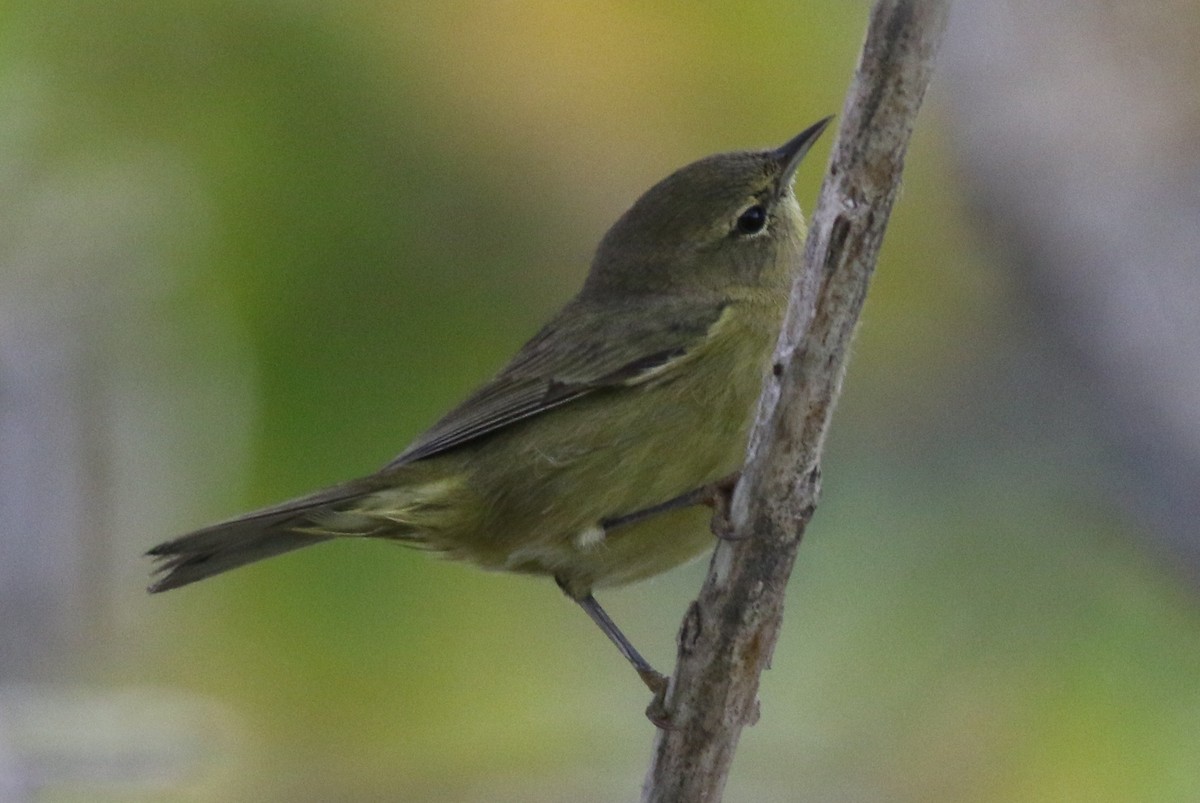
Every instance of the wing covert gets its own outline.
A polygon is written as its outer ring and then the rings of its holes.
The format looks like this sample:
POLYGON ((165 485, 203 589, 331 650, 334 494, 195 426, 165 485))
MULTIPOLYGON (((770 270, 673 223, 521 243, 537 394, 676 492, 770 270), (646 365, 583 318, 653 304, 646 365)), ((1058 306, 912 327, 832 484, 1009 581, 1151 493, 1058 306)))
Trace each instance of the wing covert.
POLYGON ((621 305, 571 302, 533 338, 529 340, 502 371, 431 427, 386 467, 392 468, 439 454, 517 422, 541 414, 602 388, 636 384, 652 375, 661 376, 702 343, 729 305, 725 300, 651 297, 632 303, 625 301, 621 305))

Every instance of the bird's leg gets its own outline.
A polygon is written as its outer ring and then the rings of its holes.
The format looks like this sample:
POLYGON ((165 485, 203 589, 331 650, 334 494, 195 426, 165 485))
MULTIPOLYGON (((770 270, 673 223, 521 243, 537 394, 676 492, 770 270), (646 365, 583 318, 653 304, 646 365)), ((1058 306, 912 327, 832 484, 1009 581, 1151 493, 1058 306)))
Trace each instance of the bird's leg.
POLYGON ((622 527, 634 524, 656 515, 669 511, 702 504, 708 504, 711 486, 702 486, 661 503, 650 506, 630 513, 601 520, 600 525, 606 532, 622 527))
POLYGON ((657 695, 666 690, 667 678, 652 667, 649 663, 636 649, 600 605, 591 593, 579 597, 571 592, 567 582, 561 578, 556 578, 559 587, 585 611, 592 620, 604 633, 632 666, 648 688, 657 695))
POLYGON ((710 526, 714 535, 723 540, 734 540, 733 529, 729 519, 729 512, 732 494, 740 475, 739 471, 706 485, 692 490, 661 503, 626 514, 605 519, 600 522, 601 527, 607 532, 617 528, 637 523, 652 516, 669 511, 697 505, 705 505, 714 509, 713 518, 710 526))

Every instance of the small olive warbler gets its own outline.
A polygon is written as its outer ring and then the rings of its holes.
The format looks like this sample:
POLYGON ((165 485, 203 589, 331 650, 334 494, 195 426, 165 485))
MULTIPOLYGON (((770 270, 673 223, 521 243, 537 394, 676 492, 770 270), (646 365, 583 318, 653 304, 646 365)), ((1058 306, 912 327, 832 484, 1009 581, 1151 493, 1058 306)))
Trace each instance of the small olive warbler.
POLYGON ((698 555, 713 543, 701 503, 719 506, 743 461, 749 429, 802 250, 806 229, 792 186, 795 168, 830 121, 826 117, 777 149, 717 154, 681 168, 643 194, 603 237, 581 291, 497 374, 378 472, 190 533, 150 549, 162 575, 149 589, 162 592, 271 556, 336 538, 376 538, 414 545, 489 568, 549 576, 592 617, 655 692, 665 680, 641 657, 594 599, 593 588, 623 584, 664 571, 698 555))

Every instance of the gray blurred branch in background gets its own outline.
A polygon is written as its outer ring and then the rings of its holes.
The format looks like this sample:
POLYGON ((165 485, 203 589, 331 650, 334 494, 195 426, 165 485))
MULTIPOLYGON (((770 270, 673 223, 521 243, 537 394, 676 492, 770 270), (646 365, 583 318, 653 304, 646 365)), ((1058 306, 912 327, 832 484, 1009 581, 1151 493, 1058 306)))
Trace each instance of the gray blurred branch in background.
POLYGON ((1171 0, 1142 4, 968 0, 957 5, 945 60, 951 133, 975 208, 1016 277, 1017 299, 1043 348, 1021 356, 1033 371, 1039 359, 1047 363, 1087 421, 1104 434, 1117 458, 1096 473, 1096 482, 1109 484, 1112 514, 1128 513, 1194 584, 1200 585, 1200 269, 1200 53, 1195 46, 1200 27, 1194 4, 1171 0))
POLYGON ((197 419, 191 408, 235 411, 239 395, 177 335, 177 322, 161 311, 183 270, 177 254, 197 244, 203 221, 189 171, 169 151, 89 152, 86 159, 42 162, 37 144, 45 131, 31 123, 0 130, 0 173, 7 191, 0 203, 0 802, 38 799, 63 785, 102 790, 174 787, 209 758, 198 746, 217 744, 235 729, 222 707, 189 692, 80 686, 82 655, 97 676, 106 653, 98 646, 117 642, 125 600, 141 596, 140 565, 133 558, 149 538, 131 521, 162 531, 173 513, 191 504, 168 473, 204 481, 189 465, 162 471, 163 453, 186 438, 187 424, 197 419), (188 364, 185 390, 213 385, 228 402, 216 403, 200 391, 193 406, 164 391, 164 364, 188 364))
POLYGON ((840 387, 851 342, 899 184, 908 141, 931 74, 948 15, 949 0, 880 0, 873 9, 857 72, 846 101, 827 176, 813 215, 805 255, 776 351, 774 376, 766 383, 742 479, 735 493, 731 514, 736 536, 718 545, 700 596, 689 608, 680 631, 678 661, 661 713, 671 725, 657 733, 654 757, 643 792, 643 801, 719 801, 742 728, 758 719, 757 693, 761 672, 768 667, 781 624, 786 586, 803 532, 818 499, 820 453, 840 387))

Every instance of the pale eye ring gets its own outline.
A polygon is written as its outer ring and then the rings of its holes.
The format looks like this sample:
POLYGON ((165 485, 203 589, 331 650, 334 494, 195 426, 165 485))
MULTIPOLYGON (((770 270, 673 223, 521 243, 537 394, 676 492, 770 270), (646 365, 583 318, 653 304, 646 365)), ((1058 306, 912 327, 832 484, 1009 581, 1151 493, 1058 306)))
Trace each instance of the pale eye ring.
POLYGON ((738 233, 746 235, 752 235, 760 233, 766 225, 768 220, 768 214, 764 206, 760 204, 755 204, 744 210, 737 219, 736 226, 738 233))

